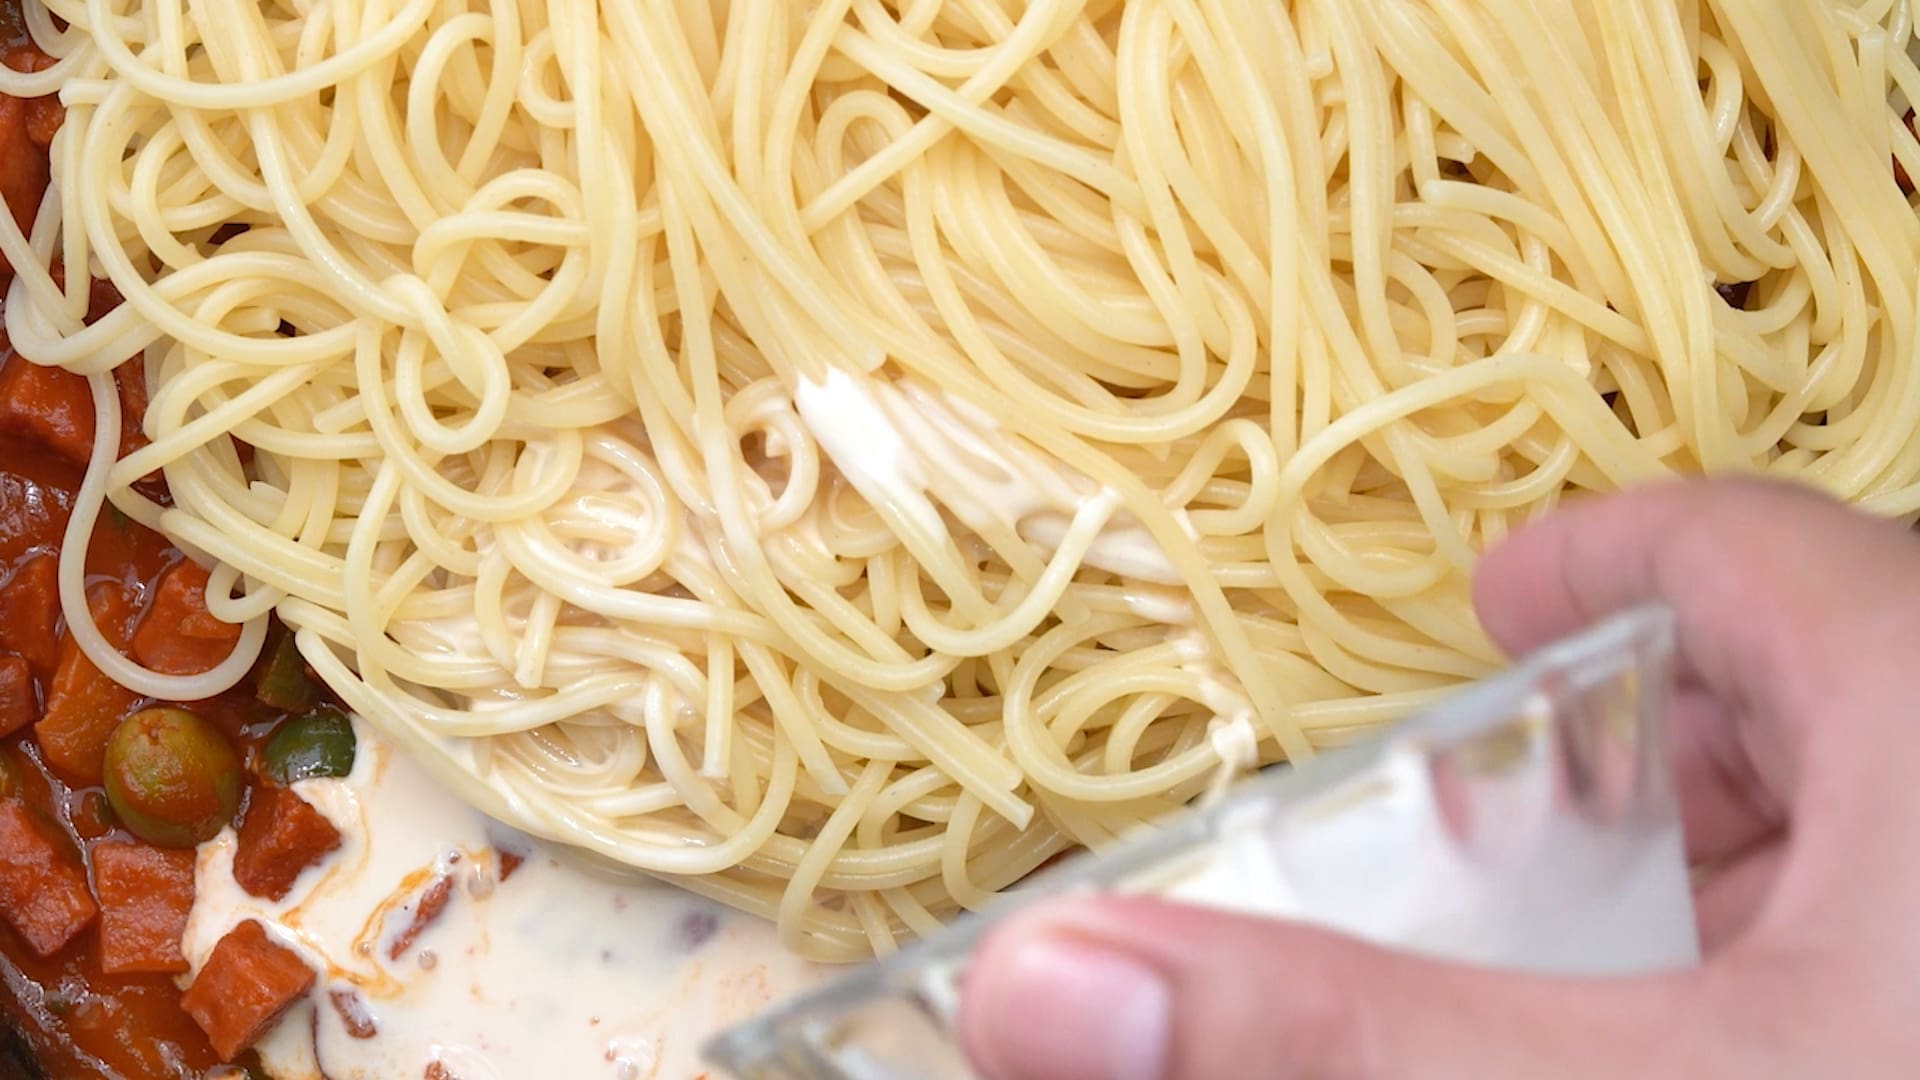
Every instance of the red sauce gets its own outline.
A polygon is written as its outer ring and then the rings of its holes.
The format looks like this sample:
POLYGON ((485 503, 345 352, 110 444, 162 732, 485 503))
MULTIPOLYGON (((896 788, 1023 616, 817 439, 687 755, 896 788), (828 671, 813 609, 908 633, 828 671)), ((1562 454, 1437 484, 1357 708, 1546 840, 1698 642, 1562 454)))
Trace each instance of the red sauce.
MULTIPOLYGON (((37 957, 7 925, 0 925, 0 1010, 30 1046, 40 1067, 50 1076, 199 1077, 219 1063, 202 1032, 180 1008, 181 989, 170 975, 105 973, 100 968, 96 928, 89 928, 52 957, 37 957)), ((80 471, 17 439, 0 440, 0 581, 36 555, 57 551, 80 471)), ((29 728, 0 744, 0 757, 22 781, 16 795, 53 822, 83 864, 96 841, 136 839, 116 824, 101 788, 67 783, 45 764, 29 728)), ((145 599, 162 571, 183 556, 157 535, 117 514, 108 514, 96 529, 86 565, 90 579, 110 579, 133 587, 145 599)), ((255 701, 252 686, 244 683, 231 692, 188 706, 231 738, 244 757, 253 758, 268 731, 284 715, 255 701)))
MULTIPOLYGON (((40 956, 0 918, 0 1015, 44 1075, 54 1077, 199 1078, 221 1066, 203 1031, 181 1008, 182 987, 168 974, 109 974, 102 969, 97 920, 49 956, 40 956)), ((58 551, 83 470, 85 452, 73 454, 75 425, 91 431, 91 399, 82 395, 86 412, 76 417, 70 375, 33 371, 31 400, 8 400, 7 367, 25 364, 0 329, 0 590, 30 561, 58 551)), ((47 764, 30 726, 0 743, 0 768, 10 775, 0 799, 21 800, 52 839, 91 873, 91 848, 102 841, 139 842, 117 823, 102 789, 65 778, 47 764)), ((48 175, 45 143, 61 117, 51 98, 25 102, 0 97, 0 193, 18 222, 30 224, 48 175)), ((143 609, 152 602, 158 578, 184 556, 164 539, 108 507, 95 528, 85 564, 89 583, 108 580, 130 589, 143 609)), ((226 734, 245 761, 257 764, 259 744, 284 714, 259 703, 250 680, 215 699, 185 706, 226 734)), ((54 618, 46 628, 10 628, 0 658, 18 654, 35 663, 36 699, 44 709, 48 682, 45 658, 56 654, 65 625, 54 618)), ((0 0, 0 63, 31 70, 47 61, 27 38, 18 0, 0 0)), ((144 405, 144 381, 135 365, 118 371, 123 409, 122 454, 143 443, 139 414, 144 405)), ((109 285, 95 282, 91 315, 97 317, 120 301, 109 285)), ((151 477, 139 486, 149 497, 165 501, 164 486, 151 477)), ((0 259, 0 290, 13 272, 0 259)), ((154 703, 140 699, 128 712, 154 703)), ((238 1064, 257 1066, 248 1054, 238 1064)), ((0 1075, 12 1075, 1 1059, 0 1075)))

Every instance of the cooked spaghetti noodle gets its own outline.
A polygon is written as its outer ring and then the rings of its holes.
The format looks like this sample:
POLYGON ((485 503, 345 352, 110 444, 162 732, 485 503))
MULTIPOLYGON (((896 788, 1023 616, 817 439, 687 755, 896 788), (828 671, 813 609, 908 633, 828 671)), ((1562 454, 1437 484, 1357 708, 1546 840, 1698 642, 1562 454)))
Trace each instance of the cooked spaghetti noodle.
POLYGON ((104 671, 170 700, 207 695, 245 671, 273 609, 329 684, 454 788, 501 819, 777 918, 793 946, 835 960, 891 948, 1077 844, 1100 844, 1196 797, 1224 760, 1294 760, 1406 711, 1499 662, 1472 619, 1466 581, 1477 550, 1565 497, 1685 470, 1757 470, 1800 477, 1894 516, 1920 512, 1920 226, 1897 173, 1920 175, 1920 150, 1899 104, 1920 90, 1906 1, 1504 0, 823 0, 819 4, 501 0, 48 0, 33 25, 55 68, 0 75, 0 93, 63 89, 53 188, 27 237, 0 214, 0 249, 16 268, 6 325, 23 355, 92 376, 102 432, 66 552, 65 609, 104 671), (79 559, 103 499, 215 564, 211 609, 250 628, 233 660, 204 676, 159 676, 115 655, 86 620, 79 559), (144 350, 150 445, 113 462, 114 365, 144 350), (86 326, 86 274, 108 277, 127 302, 86 326), (164 507, 132 486, 158 469, 172 492, 164 507))

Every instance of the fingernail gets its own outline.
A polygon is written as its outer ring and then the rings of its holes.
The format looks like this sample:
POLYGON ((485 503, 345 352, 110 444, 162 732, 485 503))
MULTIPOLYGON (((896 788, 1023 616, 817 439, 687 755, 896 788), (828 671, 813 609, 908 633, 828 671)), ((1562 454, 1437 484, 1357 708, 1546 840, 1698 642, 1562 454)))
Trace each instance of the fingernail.
POLYGON ((1157 972, 1124 953, 1081 938, 1060 934, 1041 934, 1020 945, 977 991, 981 994, 979 1044, 984 1044, 981 1066, 996 1080, 1159 1080, 1167 1064, 1170 1029, 1170 992, 1157 972))

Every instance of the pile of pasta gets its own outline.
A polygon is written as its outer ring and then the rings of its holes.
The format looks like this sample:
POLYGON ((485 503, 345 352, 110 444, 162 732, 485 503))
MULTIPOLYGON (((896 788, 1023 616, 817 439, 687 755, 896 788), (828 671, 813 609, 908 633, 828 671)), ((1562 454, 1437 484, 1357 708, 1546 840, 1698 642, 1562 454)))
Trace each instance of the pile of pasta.
POLYGON ((25 234, 0 214, 0 250, 16 269, 5 326, 23 356, 89 376, 103 422, 62 568, 66 613, 102 670, 141 692, 192 700, 240 678, 277 610, 312 666, 355 708, 459 793, 503 821, 777 919, 794 949, 842 961, 893 949, 1077 846, 1099 846, 1178 810, 1226 766, 1305 760, 1499 666, 1467 597, 1476 552, 1568 497, 1702 469, 1795 476, 1895 518, 1920 514, 1920 233, 1906 177, 1920 172, 1906 101, 1920 91, 1908 0, 820 0, 812 5, 651 0, 47 0, 28 15, 53 68, 0 74, 0 93, 61 93, 51 192, 25 234), (116 655, 86 618, 80 566, 90 525, 108 502, 214 565, 209 606, 248 629, 232 659, 202 676, 160 675, 116 655), (114 461, 114 366, 143 357, 150 445, 114 461), (88 325, 84 267, 126 301, 88 325), (163 506, 132 485, 158 469, 172 496, 163 506))

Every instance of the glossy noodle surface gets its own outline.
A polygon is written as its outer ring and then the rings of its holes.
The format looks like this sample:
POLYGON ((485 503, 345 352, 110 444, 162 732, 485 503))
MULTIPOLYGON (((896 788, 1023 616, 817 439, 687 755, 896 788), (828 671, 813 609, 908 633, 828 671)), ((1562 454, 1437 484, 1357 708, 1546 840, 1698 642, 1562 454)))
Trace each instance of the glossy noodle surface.
POLYGON ((215 695, 251 669, 275 611, 329 687, 464 799, 503 819, 777 919, 790 946, 832 960, 890 950, 1076 845, 1098 845, 1190 801, 1223 766, 1300 759, 1401 714, 1501 662, 1473 621, 1466 587, 1477 551, 1566 498, 1684 471, 1759 471, 1804 479, 1894 517, 1920 512, 1920 232, 1905 179, 1920 168, 1903 101, 1919 88, 1908 3, 1643 0, 1094 0, 773 3, 51 0, 27 20, 51 67, 0 75, 0 92, 62 95, 47 197, 0 235, 15 268, 6 326, 24 357, 86 377, 99 424, 62 560, 61 600, 78 643, 132 692, 178 700, 215 695), (84 540, 107 505, 209 561, 208 611, 243 628, 228 659, 197 674, 164 673, 114 652, 84 613, 84 540), (142 354, 143 446, 115 461, 121 402, 109 369, 142 354), (127 299, 89 325, 82 264, 127 299), (170 504, 137 483, 158 472, 170 504))

